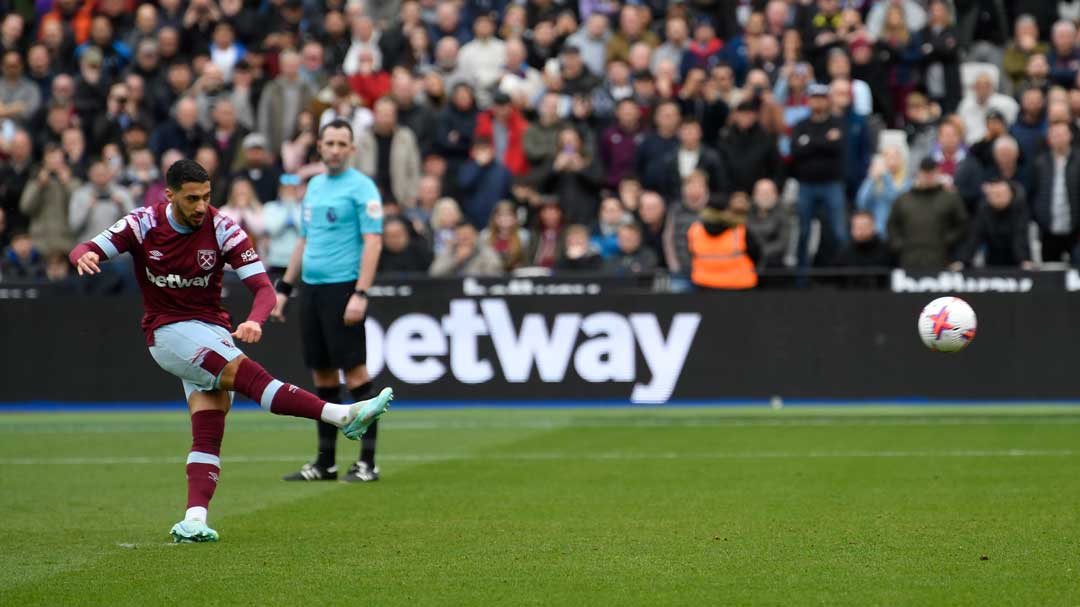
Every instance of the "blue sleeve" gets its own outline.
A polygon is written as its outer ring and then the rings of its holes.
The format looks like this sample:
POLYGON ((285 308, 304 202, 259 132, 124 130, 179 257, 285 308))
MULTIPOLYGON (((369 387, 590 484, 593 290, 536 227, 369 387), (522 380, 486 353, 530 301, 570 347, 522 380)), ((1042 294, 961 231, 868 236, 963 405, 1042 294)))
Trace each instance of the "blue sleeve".
POLYGON ((383 213, 381 196, 373 181, 365 180, 359 189, 356 202, 361 234, 382 234, 383 218, 383 213))
POLYGON ((311 192, 311 188, 309 183, 309 188, 301 203, 301 218, 299 228, 299 234, 301 238, 307 239, 311 213, 309 206, 309 196, 311 192))

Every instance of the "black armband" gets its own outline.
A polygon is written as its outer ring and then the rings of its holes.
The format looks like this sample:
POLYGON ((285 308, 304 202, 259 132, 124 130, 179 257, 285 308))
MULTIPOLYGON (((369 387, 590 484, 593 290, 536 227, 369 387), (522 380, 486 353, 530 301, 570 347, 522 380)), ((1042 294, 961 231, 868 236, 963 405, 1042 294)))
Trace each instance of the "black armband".
POLYGON ((290 296, 293 290, 294 286, 284 281, 283 279, 279 278, 275 284, 275 288, 276 292, 283 294, 287 296, 290 296))

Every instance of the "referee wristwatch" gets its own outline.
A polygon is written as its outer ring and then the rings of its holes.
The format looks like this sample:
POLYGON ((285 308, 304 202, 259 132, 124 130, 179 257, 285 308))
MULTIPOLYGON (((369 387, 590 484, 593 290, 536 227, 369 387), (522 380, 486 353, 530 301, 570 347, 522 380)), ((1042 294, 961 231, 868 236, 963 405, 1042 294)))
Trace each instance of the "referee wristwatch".
POLYGON ((367 290, 363 289, 356 289, 353 294, 364 298, 368 298, 367 290))

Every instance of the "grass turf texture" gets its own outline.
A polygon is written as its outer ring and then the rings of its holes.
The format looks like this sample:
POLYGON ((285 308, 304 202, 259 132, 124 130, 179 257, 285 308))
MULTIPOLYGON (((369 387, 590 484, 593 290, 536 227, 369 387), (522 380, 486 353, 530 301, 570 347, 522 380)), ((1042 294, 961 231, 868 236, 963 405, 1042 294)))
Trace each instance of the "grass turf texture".
MULTIPOLYGON (((1080 409, 1067 407, 738 409, 409 410, 400 406, 383 421, 379 442, 383 480, 373 484, 287 484, 277 479, 310 457, 316 435, 310 422, 251 412, 230 414, 224 439, 222 481, 211 507, 211 525, 222 534, 220 544, 168 545, 168 529, 182 516, 185 494, 183 461, 190 442, 187 418, 183 413, 0 415, 0 605, 305 605, 309 604, 436 605, 1074 605, 1080 602, 1080 517, 1080 409)), ((355 454, 356 443, 339 442, 339 467, 355 454)))

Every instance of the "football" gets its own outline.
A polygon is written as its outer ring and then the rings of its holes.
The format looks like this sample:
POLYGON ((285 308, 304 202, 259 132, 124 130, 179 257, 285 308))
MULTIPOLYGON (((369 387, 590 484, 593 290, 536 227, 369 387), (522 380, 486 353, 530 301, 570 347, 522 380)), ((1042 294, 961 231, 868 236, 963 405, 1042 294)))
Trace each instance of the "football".
POLYGON ((918 332, 924 344, 933 351, 942 352, 957 352, 965 348, 974 339, 976 331, 976 315, 971 306, 965 301, 956 297, 943 297, 934 300, 924 307, 918 319, 918 332))

